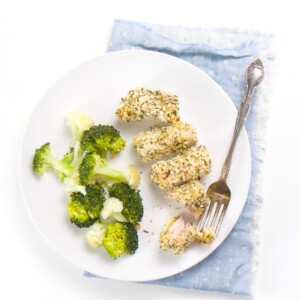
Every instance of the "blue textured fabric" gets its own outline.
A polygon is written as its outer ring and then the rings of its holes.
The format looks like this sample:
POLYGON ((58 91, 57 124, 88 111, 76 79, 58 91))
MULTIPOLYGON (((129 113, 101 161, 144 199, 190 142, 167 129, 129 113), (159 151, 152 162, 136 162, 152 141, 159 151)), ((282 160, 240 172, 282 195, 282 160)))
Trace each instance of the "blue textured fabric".
POLYGON ((128 21, 117 20, 114 25, 109 46, 109 51, 125 49, 145 49, 163 52, 183 59, 200 68, 212 77, 228 94, 238 108, 244 89, 244 79, 241 75, 246 66, 255 59, 260 58, 265 66, 266 75, 260 90, 256 95, 253 106, 246 123, 246 128, 250 142, 252 159, 252 176, 250 189, 244 209, 234 229, 220 247, 201 263, 179 274, 163 279, 146 283, 165 285, 184 288, 188 288, 248 295, 252 293, 254 277, 257 265, 257 247, 259 242, 258 233, 259 226, 258 222, 259 212, 262 202, 262 173, 265 151, 265 131, 269 113, 270 103, 270 71, 273 66, 275 58, 273 43, 273 36, 258 32, 219 28, 213 29, 189 28, 151 24, 140 23, 128 21), (226 74, 223 70, 226 65, 226 74))

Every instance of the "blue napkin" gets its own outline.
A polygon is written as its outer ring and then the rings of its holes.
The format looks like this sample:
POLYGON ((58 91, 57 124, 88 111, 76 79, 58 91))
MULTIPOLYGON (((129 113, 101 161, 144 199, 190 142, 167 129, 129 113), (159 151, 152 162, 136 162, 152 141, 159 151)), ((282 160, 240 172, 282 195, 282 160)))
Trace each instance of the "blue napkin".
POLYGON ((250 142, 252 158, 252 176, 250 189, 244 209, 236 225, 228 237, 217 250, 199 264, 179 274, 164 279, 153 281, 147 283, 179 287, 248 295, 252 294, 255 275, 257 267, 257 250, 259 243, 258 235, 259 225, 259 213, 262 203, 262 175, 265 152, 265 134, 270 105, 270 93, 272 68, 275 60, 273 41, 273 36, 258 32, 219 28, 213 29, 189 28, 141 23, 129 21, 117 20, 114 24, 109 47, 109 51, 125 49, 139 49, 159 51, 175 56, 187 61, 200 68, 212 77, 227 93, 237 107, 239 106, 245 86, 243 73, 245 69, 253 60, 260 58, 264 64, 266 75, 261 87, 256 94, 251 111, 247 119, 246 128, 250 142))

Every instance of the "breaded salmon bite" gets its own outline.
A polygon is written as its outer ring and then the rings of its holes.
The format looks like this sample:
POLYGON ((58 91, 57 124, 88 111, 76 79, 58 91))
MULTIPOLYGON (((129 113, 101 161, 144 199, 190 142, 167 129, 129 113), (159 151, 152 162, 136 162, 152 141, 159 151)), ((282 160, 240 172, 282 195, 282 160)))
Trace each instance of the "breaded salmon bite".
POLYGON ((167 222, 163 230, 160 235, 160 245, 162 249, 166 251, 171 250, 175 254, 181 254, 194 242, 196 233, 195 227, 190 222, 186 222, 180 215, 176 217, 171 217, 167 222))
POLYGON ((196 218, 200 217, 204 212, 209 202, 209 198, 207 197, 205 192, 203 189, 202 185, 198 179, 192 180, 186 183, 173 188, 166 193, 166 198, 171 200, 175 200, 189 210, 194 216, 196 218))
POLYGON ((210 156, 205 146, 201 146, 197 147, 191 148, 180 154, 170 159, 166 160, 162 160, 152 165, 151 176, 151 181, 161 189, 164 190, 169 190, 180 185, 199 178, 203 176, 208 174, 211 170, 211 161, 210 156))
POLYGON ((115 113, 121 120, 126 121, 154 120, 163 122, 168 123, 175 123, 179 121, 179 106, 178 97, 172 94, 157 90, 152 90, 145 88, 136 88, 129 91, 126 96, 121 99, 122 101, 115 113))
POLYGON ((155 159, 159 159, 165 156, 173 154, 179 151, 182 151, 189 148, 193 146, 197 143, 197 134, 195 129, 190 124, 186 123, 178 122, 174 126, 160 127, 156 127, 151 129, 147 131, 141 132, 133 138, 133 142, 139 156, 143 162, 147 162, 155 159))

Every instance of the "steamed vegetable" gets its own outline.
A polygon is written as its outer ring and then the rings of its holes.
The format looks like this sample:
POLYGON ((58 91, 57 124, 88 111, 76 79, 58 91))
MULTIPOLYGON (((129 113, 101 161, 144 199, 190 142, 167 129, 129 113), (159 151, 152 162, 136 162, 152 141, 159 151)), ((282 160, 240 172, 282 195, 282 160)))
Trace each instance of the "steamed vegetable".
POLYGON ((86 186, 86 193, 85 195, 80 192, 75 192, 70 195, 70 199, 68 203, 68 212, 71 222, 75 224, 78 227, 89 227, 99 219, 100 212, 103 207, 105 199, 104 189, 99 183, 94 185, 90 185, 86 186))
POLYGON ((134 254, 138 247, 138 237, 137 232, 134 226, 130 223, 126 223, 114 222, 116 223, 111 223, 107 226, 107 230, 104 237, 102 241, 103 246, 111 257, 115 259, 125 254, 134 254))
POLYGON ((115 127, 108 125, 95 125, 92 118, 80 112, 69 112, 66 117, 66 124, 71 131, 71 138, 69 150, 61 158, 54 155, 51 150, 50 143, 46 143, 35 150, 32 164, 34 172, 42 175, 47 171, 51 171, 58 175, 63 183, 68 194, 67 213, 71 223, 80 228, 90 228, 86 233, 86 240, 88 245, 93 248, 103 247, 112 258, 116 258, 124 254, 134 254, 138 246, 138 237, 136 229, 133 225, 141 221, 143 214, 142 200, 137 189, 140 181, 140 174, 132 164, 124 171, 113 169, 109 165, 112 158, 123 150, 126 144, 120 133, 115 127))

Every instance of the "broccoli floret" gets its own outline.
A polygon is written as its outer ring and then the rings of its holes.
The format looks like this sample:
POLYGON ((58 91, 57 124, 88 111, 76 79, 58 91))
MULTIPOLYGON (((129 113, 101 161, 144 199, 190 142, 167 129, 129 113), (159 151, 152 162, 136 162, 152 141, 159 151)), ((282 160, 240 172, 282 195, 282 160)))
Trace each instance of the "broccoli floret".
POLYGON ((130 223, 135 224, 139 223, 141 220, 143 216, 143 208, 142 199, 140 195, 138 190, 131 189, 129 185, 125 183, 114 183, 109 189, 109 193, 110 197, 113 197, 118 199, 123 203, 123 207, 122 214, 130 223))
POLYGON ((112 155, 116 155, 124 149, 126 143, 124 139, 121 138, 119 131, 112 126, 106 125, 98 125, 92 127, 84 132, 81 141, 81 146, 83 150, 90 152, 94 152, 98 154, 105 159, 107 158, 107 154, 109 151, 112 155))
POLYGON ((80 142, 82 135, 84 131, 89 129, 90 128, 94 125, 94 120, 90 117, 83 113, 79 112, 71 112, 67 113, 65 122, 67 126, 71 129, 72 133, 72 136, 71 145, 74 146, 76 142, 80 142))
POLYGON ((111 257, 115 259, 126 253, 130 254, 134 254, 138 247, 138 237, 137 232, 135 228, 132 224, 128 223, 114 222, 116 223, 110 223, 107 227, 106 231, 105 236, 102 241, 103 246, 111 257))
POLYGON ((68 160, 69 162, 69 155, 71 154, 68 154, 62 159, 61 160, 57 158, 52 154, 51 150, 50 143, 46 143, 39 148, 35 150, 34 158, 33 159, 33 170, 41 175, 43 175, 45 171, 49 170, 53 170, 54 172, 58 174, 61 180, 64 180, 64 178, 69 176, 72 174, 73 168, 73 167, 69 165, 68 160))
POLYGON ((127 182, 127 178, 125 176, 123 172, 114 169, 107 166, 107 161, 95 153, 87 153, 83 159, 78 169, 80 182, 81 184, 85 184, 97 182, 115 183, 116 182, 127 182))
POLYGON ((103 188, 99 183, 94 185, 87 185, 85 188, 86 192, 85 196, 82 192, 74 192, 70 195, 70 199, 68 203, 68 211, 70 219, 72 223, 79 227, 89 227, 99 219, 100 211, 102 210, 105 199, 105 193, 103 188))

